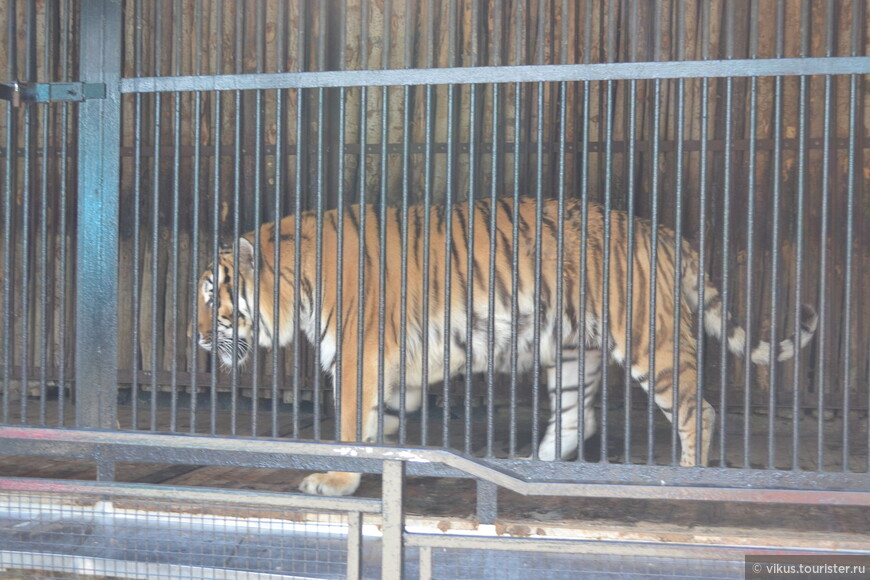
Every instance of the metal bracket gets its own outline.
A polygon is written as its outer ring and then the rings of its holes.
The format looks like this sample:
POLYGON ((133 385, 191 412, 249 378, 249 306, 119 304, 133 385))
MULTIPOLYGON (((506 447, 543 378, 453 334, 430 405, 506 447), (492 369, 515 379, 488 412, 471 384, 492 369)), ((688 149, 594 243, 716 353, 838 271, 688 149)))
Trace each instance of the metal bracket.
POLYGON ((10 101, 13 107, 17 107, 24 103, 73 102, 79 102, 89 99, 104 99, 106 95, 106 87, 104 83, 86 83, 80 82, 58 83, 22 83, 15 82, 6 84, 0 84, 0 99, 10 101))

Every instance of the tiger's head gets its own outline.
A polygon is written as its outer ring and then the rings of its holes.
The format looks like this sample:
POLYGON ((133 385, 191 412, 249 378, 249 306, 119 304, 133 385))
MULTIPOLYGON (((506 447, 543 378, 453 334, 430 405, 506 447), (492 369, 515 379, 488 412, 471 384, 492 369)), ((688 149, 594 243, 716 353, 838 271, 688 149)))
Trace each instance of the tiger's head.
POLYGON ((253 346, 254 338, 252 310, 254 279, 253 265, 254 255, 252 242, 244 238, 240 238, 238 245, 239 268, 237 273, 234 264, 234 249, 230 247, 223 247, 218 256, 218 261, 206 269, 199 280, 197 297, 197 340, 201 348, 215 353, 224 369, 232 367, 234 358, 238 366, 242 366, 246 361, 253 346), (237 296, 234 287, 235 282, 239 284, 237 296), (234 308, 237 303, 238 311, 234 313, 234 308), (234 323, 238 331, 234 333, 234 323))

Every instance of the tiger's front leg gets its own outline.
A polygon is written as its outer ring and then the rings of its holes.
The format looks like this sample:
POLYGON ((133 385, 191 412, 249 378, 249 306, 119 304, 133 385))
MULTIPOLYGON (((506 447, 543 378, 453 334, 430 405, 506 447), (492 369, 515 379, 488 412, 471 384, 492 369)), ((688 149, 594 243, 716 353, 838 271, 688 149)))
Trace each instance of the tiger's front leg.
POLYGON ((550 417, 546 433, 538 448, 538 455, 541 460, 551 461, 556 459, 556 425, 557 409, 561 414, 560 439, 560 459, 568 459, 578 448, 578 426, 580 396, 582 391, 584 411, 584 441, 597 432, 597 421, 594 404, 601 382, 602 356, 600 350, 587 350, 583 352, 577 350, 563 351, 561 383, 561 405, 557 407, 556 376, 556 368, 548 369, 548 389, 550 400, 550 417), (579 356, 585 356, 583 386, 579 384, 579 356))
MULTIPOLYGON (((357 438, 357 372, 347 372, 342 374, 340 388, 336 388, 336 397, 340 397, 340 424, 341 442, 374 442, 377 438, 377 360, 373 364, 364 364, 362 403, 362 438, 357 438)), ((300 490, 307 494, 330 496, 345 496, 354 494, 360 484, 361 474, 356 472, 343 472, 331 471, 326 473, 317 473, 307 476, 299 485, 300 490)), ((356 365, 347 364, 344 368, 356 370, 356 365)))

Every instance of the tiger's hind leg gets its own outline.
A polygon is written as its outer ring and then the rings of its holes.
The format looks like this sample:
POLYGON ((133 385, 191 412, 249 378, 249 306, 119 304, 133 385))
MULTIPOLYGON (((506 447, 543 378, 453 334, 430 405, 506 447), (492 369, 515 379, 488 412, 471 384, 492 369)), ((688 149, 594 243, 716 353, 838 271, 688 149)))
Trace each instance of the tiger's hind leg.
POLYGON ((558 409, 561 417, 559 430, 560 442, 560 459, 568 459, 578 448, 580 390, 583 391, 584 441, 595 434, 598 428, 596 414, 593 406, 601 383, 602 359, 601 350, 587 350, 583 352, 577 350, 563 351, 561 381, 561 403, 558 407, 556 372, 555 367, 548 369, 548 389, 550 401, 550 415, 547 430, 538 450, 540 460, 551 461, 556 459, 557 426, 556 422, 558 409), (583 387, 579 383, 579 356, 585 356, 583 387))
MULTIPOLYGON (((698 402, 696 380, 697 374, 694 352, 680 352, 680 366, 675 371, 670 364, 665 368, 657 369, 655 379, 651 380, 648 374, 649 369, 641 365, 633 365, 632 374, 646 391, 652 386, 655 390, 654 397, 656 404, 671 423, 675 420, 673 406, 677 405, 676 422, 681 445, 681 455, 680 466, 708 465, 716 414, 712 406, 705 400, 701 400, 700 423, 698 421, 698 402), (676 401, 674 399, 674 382, 677 375, 679 379, 676 401), (698 434, 700 430, 700 449, 698 449, 698 434)), ((669 341, 669 345, 664 345, 656 349, 656 361, 673 361, 674 354, 669 341)))

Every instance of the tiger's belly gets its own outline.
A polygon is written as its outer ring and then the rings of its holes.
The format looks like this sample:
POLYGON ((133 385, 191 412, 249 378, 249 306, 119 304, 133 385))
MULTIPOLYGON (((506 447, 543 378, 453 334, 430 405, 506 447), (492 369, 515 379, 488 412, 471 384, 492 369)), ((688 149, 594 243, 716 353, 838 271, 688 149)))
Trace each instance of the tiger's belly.
MULTIPOLYGON (((424 347, 421 333, 410 332, 405 353, 406 410, 413 411, 418 408, 411 405, 411 400, 419 400, 419 391, 424 383, 430 384, 443 382, 446 376, 451 377, 462 374, 494 372, 498 373, 523 372, 532 368, 537 360, 542 370, 555 366, 559 351, 576 349, 582 342, 584 346, 594 346, 589 338, 595 321, 589 316, 585 333, 580 333, 567 317, 563 317, 561 329, 557 329, 555 317, 542 316, 537 330, 531 313, 521 311, 514 324, 509 311, 497 313, 493 318, 474 317, 470 335, 464 314, 451 318, 452 323, 446 332, 443 324, 433 321, 428 327, 428 343, 424 347), (562 340, 557 340, 560 331, 562 340)), ((398 373, 401 361, 397 358, 393 365, 398 373)), ((392 377, 397 385, 400 377, 392 377)))

